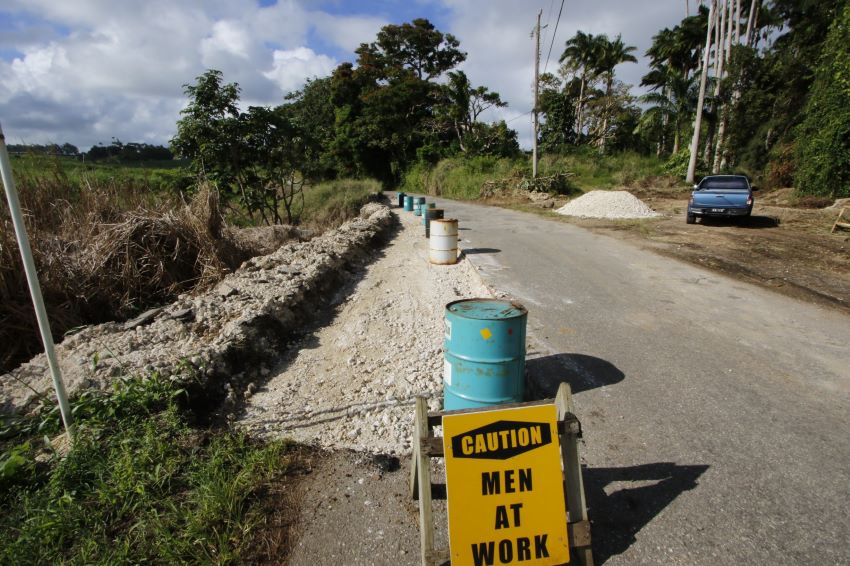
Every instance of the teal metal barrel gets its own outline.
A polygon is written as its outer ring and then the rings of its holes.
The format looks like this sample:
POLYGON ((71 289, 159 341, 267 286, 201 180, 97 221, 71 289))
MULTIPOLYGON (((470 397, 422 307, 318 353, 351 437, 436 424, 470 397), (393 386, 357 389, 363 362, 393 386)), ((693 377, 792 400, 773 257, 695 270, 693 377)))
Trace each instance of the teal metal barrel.
POLYGON ((527 310, 521 304, 502 300, 477 298, 455 301, 447 305, 445 311, 444 360, 444 410, 488 407, 506 403, 522 402, 524 393, 524 380, 527 310))
POLYGON ((430 226, 431 220, 440 219, 444 219, 444 209, 430 208, 426 208, 426 214, 424 219, 425 227, 425 237, 428 238, 430 237, 430 226))
POLYGON ((421 216, 421 209, 422 205, 424 205, 426 200, 425 197, 414 197, 413 206, 413 211, 416 216, 421 216))
POLYGON ((413 209, 413 199, 414 197, 407 195, 404 198, 404 210, 407 211, 412 211, 413 209))
POLYGON ((397 192, 397 199, 399 209, 404 207, 406 193, 402 192, 397 192))
POLYGON ((421 212, 422 220, 421 224, 425 225, 427 220, 427 216, 426 211, 430 209, 435 209, 437 203, 431 202, 423 203, 420 208, 421 212))

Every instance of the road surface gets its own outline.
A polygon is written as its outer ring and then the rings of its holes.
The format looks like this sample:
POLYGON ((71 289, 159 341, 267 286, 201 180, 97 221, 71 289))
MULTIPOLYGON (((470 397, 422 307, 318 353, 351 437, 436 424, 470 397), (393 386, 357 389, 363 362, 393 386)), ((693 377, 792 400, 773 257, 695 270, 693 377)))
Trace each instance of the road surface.
POLYGON ((459 220, 461 245, 488 285, 523 302, 529 310, 529 331, 535 351, 530 353, 529 372, 541 384, 540 395, 553 395, 561 378, 571 382, 584 432, 585 479, 597 564, 850 564, 850 317, 639 249, 633 244, 589 232, 572 225, 519 212, 437 199, 438 206, 459 220))

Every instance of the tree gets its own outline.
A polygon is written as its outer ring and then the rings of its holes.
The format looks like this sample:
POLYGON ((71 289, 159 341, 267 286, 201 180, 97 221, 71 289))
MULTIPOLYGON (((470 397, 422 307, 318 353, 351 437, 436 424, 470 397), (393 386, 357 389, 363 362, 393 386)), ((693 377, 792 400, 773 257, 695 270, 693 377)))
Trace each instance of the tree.
POLYGON ((716 6, 716 0, 712 0, 711 6, 709 10, 708 21, 709 23, 707 27, 703 63, 700 79, 700 84, 693 129, 693 136, 690 148, 690 156, 686 179, 688 183, 693 183, 695 175, 701 125, 702 113, 707 82, 712 27, 716 20, 715 10, 716 6))
POLYGON ((332 178, 338 175, 339 166, 332 152, 336 119, 335 108, 332 100, 333 90, 331 77, 308 79, 303 88, 287 95, 282 110, 303 136, 305 151, 305 159, 300 168, 303 174, 311 180, 318 180, 332 178))
POLYGON ((574 127, 576 123, 576 108, 580 90, 580 80, 576 78, 563 84, 556 76, 550 73, 546 73, 540 76, 540 86, 539 105, 543 119, 540 130, 540 146, 546 152, 561 151, 569 144, 575 144, 577 135, 574 127))
POLYGON ((332 100, 336 109, 335 136, 333 151, 342 171, 349 174, 368 175, 381 180, 387 185, 397 183, 405 169, 416 159, 419 148, 434 143, 435 135, 441 144, 443 132, 435 130, 437 107, 445 98, 442 86, 436 82, 439 77, 465 59, 465 54, 459 50, 459 42, 451 35, 440 32, 426 19, 417 19, 408 24, 386 26, 379 32, 375 43, 361 44, 357 51, 357 67, 345 62, 336 69, 331 80, 332 100))
POLYGON ((290 117, 291 109, 284 106, 273 108, 252 106, 244 114, 238 111, 239 87, 236 83, 223 84, 222 72, 210 70, 198 77, 196 85, 185 85, 185 91, 190 100, 177 125, 178 133, 172 140, 172 147, 181 155, 190 159, 193 170, 203 177, 214 181, 221 192, 237 196, 244 209, 253 219, 257 214, 265 224, 280 223, 284 220, 281 211, 282 206, 288 223, 295 222, 297 215, 296 202, 303 199, 303 188, 305 180, 302 170, 309 154, 309 142, 298 122, 290 117))
POLYGON ((636 50, 636 46, 626 46, 623 42, 620 34, 612 41, 608 40, 607 36, 603 35, 599 39, 599 50, 598 69, 605 77, 606 88, 605 93, 605 104, 602 125, 599 140, 600 150, 605 151, 606 140, 610 137, 609 126, 616 104, 613 94, 614 78, 614 68, 618 65, 625 62, 637 62, 636 58, 631 53, 636 50))
POLYGON ((308 152, 307 141, 298 127, 287 115, 286 107, 281 106, 273 108, 251 106, 241 119, 244 146, 252 157, 249 167, 251 184, 247 193, 252 210, 259 212, 266 224, 282 224, 281 205, 284 209, 287 224, 293 224, 299 210, 303 210, 305 177, 302 172, 308 152))
POLYGON ((466 54, 459 50, 459 42, 453 35, 440 33, 428 19, 418 18, 409 23, 384 26, 378 33, 376 42, 361 45, 356 51, 360 64, 375 68, 382 72, 382 78, 390 78, 402 69, 408 69, 414 72, 419 80, 432 81, 465 60, 466 54))
POLYGON ((799 167, 795 178, 798 190, 802 193, 839 197, 850 197, 850 3, 846 3, 830 29, 817 69, 811 95, 805 107, 805 117, 797 130, 799 167))
POLYGON ((483 86, 472 87, 464 71, 448 72, 449 82, 444 88, 445 100, 442 108, 438 107, 438 113, 441 109, 449 120, 457 138, 460 151, 472 154, 480 152, 490 145, 486 139, 491 132, 488 128, 483 128, 478 119, 483 112, 493 107, 504 107, 508 104, 500 99, 500 95, 483 86))
POLYGON ((676 154, 679 150, 682 131, 682 126, 688 122, 696 109, 697 103, 699 83, 698 77, 694 75, 686 78, 681 72, 675 69, 664 70, 664 87, 662 93, 656 92, 650 92, 639 97, 641 103, 653 105, 645 110, 641 118, 639 128, 645 131, 655 128, 660 124, 664 125, 663 118, 667 118, 672 125, 673 133, 673 142, 672 153, 676 154))
POLYGON ((237 83, 224 84, 222 71, 211 69, 196 78, 196 84, 184 84, 184 92, 190 100, 188 106, 181 111, 181 117, 177 123, 177 133, 171 141, 171 147, 175 154, 191 160, 191 168, 195 173, 213 181, 226 190, 238 185, 244 191, 244 182, 239 176, 244 167, 246 156, 240 144, 241 140, 238 104, 240 89, 237 83))
POLYGON ((600 38, 591 34, 587 34, 579 30, 573 37, 566 41, 566 47, 558 61, 564 64, 565 68, 578 74, 580 82, 580 90, 576 110, 576 121, 575 130, 577 135, 576 144, 582 132, 582 114, 586 100, 585 93, 590 83, 598 76, 601 55, 600 51, 600 38))

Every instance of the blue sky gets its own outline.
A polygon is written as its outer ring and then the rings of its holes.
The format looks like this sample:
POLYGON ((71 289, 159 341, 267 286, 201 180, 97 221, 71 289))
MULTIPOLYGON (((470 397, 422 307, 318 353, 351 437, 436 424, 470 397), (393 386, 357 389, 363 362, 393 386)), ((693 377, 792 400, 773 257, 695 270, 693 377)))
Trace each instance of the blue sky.
MULTIPOLYGON (((440 30, 456 35, 468 57, 461 67, 476 85, 483 84, 500 93, 510 106, 490 113, 485 119, 506 119, 519 133, 522 145, 529 145, 530 120, 525 114, 532 105, 533 46, 530 35, 538 10, 543 10, 544 29, 542 47, 544 61, 549 48, 560 3, 555 0, 374 0, 366 2, 337 0, 144 0, 4 0, 0 6, 0 120, 9 143, 72 143, 84 149, 99 142, 109 143, 113 136, 122 140, 166 144, 174 132, 175 123, 186 101, 181 87, 211 67, 222 70, 227 81, 241 84, 244 104, 276 104, 311 77, 328 75, 340 62, 355 60, 353 51, 361 42, 371 42, 382 25, 426 17, 440 30)), ((548 69, 554 71, 565 41, 579 29, 593 33, 621 34, 643 54, 657 30, 674 25, 685 15, 685 2, 674 0, 635 2, 631 0, 566 0, 548 69)), ((639 64, 622 65, 617 71, 623 81, 637 85, 647 66, 642 57, 639 64)), ((691 14, 697 3, 690 0, 691 14)))

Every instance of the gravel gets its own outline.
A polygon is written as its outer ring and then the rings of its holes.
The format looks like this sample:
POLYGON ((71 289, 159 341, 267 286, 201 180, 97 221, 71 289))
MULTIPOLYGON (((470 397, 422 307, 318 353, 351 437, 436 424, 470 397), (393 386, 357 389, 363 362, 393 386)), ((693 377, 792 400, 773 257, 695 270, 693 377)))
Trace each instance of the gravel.
MULTIPOLYGON (((373 203, 363 207, 359 217, 310 241, 285 244, 272 254, 252 258, 208 292, 197 295, 182 295, 171 305, 151 310, 127 323, 108 323, 88 327, 64 339, 56 351, 69 394, 84 388, 107 388, 118 376, 158 372, 177 381, 188 379, 191 400, 205 410, 220 407, 225 413, 237 406, 244 394, 250 394, 256 381, 271 373, 268 366, 277 361, 283 345, 333 294, 350 276, 350 271, 373 256, 377 241, 389 232, 394 220, 388 207, 373 203)), ((54 397, 46 357, 42 354, 6 375, 0 375, 0 414, 23 411, 41 395, 54 397)))
POLYGON ((317 329, 292 346, 281 365, 249 400, 240 424, 254 434, 265 437, 286 437, 325 448, 347 448, 375 453, 410 454, 414 398, 419 395, 428 396, 430 408, 435 411, 441 406, 443 358, 442 351, 444 305, 459 298, 491 296, 472 266, 462 257, 456 265, 431 265, 427 259, 428 245, 420 219, 406 212, 400 212, 403 227, 395 239, 384 249, 382 257, 371 265, 337 312, 331 323, 317 329))
POLYGON ((622 219, 649 218, 662 216, 643 202, 627 191, 606 191, 596 190, 587 193, 571 201, 556 211, 560 215, 588 218, 603 218, 622 219))

